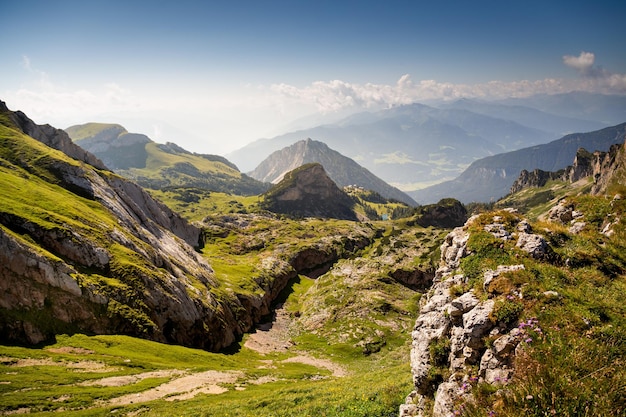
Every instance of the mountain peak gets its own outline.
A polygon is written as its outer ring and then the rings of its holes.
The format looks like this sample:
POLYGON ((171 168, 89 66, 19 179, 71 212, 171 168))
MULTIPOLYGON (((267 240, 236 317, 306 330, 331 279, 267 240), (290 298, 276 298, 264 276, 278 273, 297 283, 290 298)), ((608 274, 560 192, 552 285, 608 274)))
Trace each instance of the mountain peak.
POLYGON ((358 220, 353 210, 354 203, 350 197, 338 187, 329 177, 320 163, 309 163, 287 173, 281 181, 264 195, 263 207, 270 211, 300 217, 315 217, 334 218, 350 220, 358 220))
POLYGON ((403 202, 409 205, 416 205, 415 201, 398 189, 389 185, 353 160, 330 148, 326 143, 306 138, 273 153, 266 159, 253 171, 248 174, 257 180, 276 184, 280 182, 287 173, 307 163, 320 163, 329 177, 340 187, 354 185, 376 192, 385 198, 403 202))

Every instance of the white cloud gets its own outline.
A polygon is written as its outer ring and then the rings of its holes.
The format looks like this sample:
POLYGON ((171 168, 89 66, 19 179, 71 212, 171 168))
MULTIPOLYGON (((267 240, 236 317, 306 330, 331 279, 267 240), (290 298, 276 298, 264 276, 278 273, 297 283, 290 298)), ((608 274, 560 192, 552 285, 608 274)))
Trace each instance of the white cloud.
POLYGON ((61 124, 56 127, 67 127, 62 123, 68 120, 85 121, 102 113, 114 111, 124 111, 137 108, 137 104, 130 93, 113 84, 104 85, 95 89, 68 89, 57 86, 46 79, 42 79, 32 85, 22 87, 16 90, 4 93, 3 98, 13 108, 27 110, 30 117, 39 122, 55 124, 61 124))
POLYGON ((535 81, 504 82, 496 81, 480 84, 458 84, 429 80, 413 81, 409 74, 403 74, 395 84, 355 84, 337 80, 327 82, 317 81, 308 86, 301 88, 285 84, 276 84, 271 87, 273 91, 290 99, 315 105, 319 111, 330 112, 349 107, 360 107, 367 108, 386 107, 413 103, 419 101, 438 99, 450 100, 465 97, 488 98, 498 98, 528 96, 538 93, 557 93, 567 91, 567 85, 563 81, 551 79, 535 81))
POLYGON ((524 80, 507 82, 497 81, 475 84, 459 84, 429 80, 414 82, 409 74, 402 75, 395 84, 356 84, 338 80, 326 81, 316 81, 309 85, 301 88, 286 84, 277 84, 270 86, 273 91, 297 102, 314 105, 319 111, 330 112, 352 107, 372 108, 393 106, 428 100, 451 100, 464 97, 473 98, 494 99, 512 97, 525 97, 537 94, 554 94, 581 91, 601 93, 626 93, 626 74, 613 74, 601 68, 594 67, 595 57, 594 53, 582 51, 579 56, 563 56, 564 64, 577 70, 582 77, 578 78, 548 78, 540 80, 524 80))
POLYGON ((63 128, 71 124, 94 120, 99 114, 114 112, 123 112, 137 109, 140 105, 140 99, 131 92, 114 83, 107 83, 87 88, 73 88, 54 82, 48 74, 36 67, 28 56, 22 55, 21 67, 26 71, 22 74, 22 83, 16 88, 0 92, 3 99, 11 109, 22 110, 38 123, 48 123, 63 128))
POLYGON ((563 60, 564 64, 568 66, 577 70, 583 74, 587 74, 592 69, 595 59, 595 55, 594 53, 582 51, 579 56, 575 56, 567 55, 563 56, 563 60))
POLYGON ((595 56, 593 53, 582 51, 578 57, 567 55, 563 57, 563 62, 568 66, 577 70, 583 78, 580 81, 583 90, 607 93, 626 93, 626 74, 621 74, 613 73, 601 67, 594 66, 595 60, 595 56))

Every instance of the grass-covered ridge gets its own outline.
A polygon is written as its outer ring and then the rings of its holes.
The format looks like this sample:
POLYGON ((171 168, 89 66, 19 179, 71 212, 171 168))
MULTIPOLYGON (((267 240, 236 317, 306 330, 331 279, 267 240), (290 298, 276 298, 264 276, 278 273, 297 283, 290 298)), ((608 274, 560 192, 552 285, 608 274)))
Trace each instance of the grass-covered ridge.
POLYGON ((234 166, 224 159, 207 155, 194 154, 172 144, 163 145, 151 142, 145 145, 147 156, 145 163, 145 167, 120 170, 119 174, 135 180, 143 186, 152 189, 163 189, 169 187, 191 187, 200 188, 212 191, 246 195, 258 194, 265 190, 267 186, 241 173, 234 166))
POLYGON ((120 125, 97 123, 90 123, 70 127, 65 131, 81 146, 93 153, 111 168, 121 175, 134 180, 144 187, 156 190, 172 187, 188 187, 220 192, 224 192, 242 195, 256 195, 266 190, 268 186, 240 172, 236 166, 221 156, 192 153, 172 143, 161 144, 154 142, 147 136, 128 132, 120 125))

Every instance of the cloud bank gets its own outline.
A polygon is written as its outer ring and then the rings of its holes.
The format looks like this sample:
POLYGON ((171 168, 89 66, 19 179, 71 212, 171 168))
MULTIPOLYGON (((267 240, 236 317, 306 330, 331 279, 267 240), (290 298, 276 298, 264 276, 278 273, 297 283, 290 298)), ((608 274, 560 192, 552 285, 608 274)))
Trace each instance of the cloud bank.
POLYGON ((458 84, 428 80, 414 82, 409 74, 403 74, 395 84, 357 84, 338 80, 326 81, 317 81, 308 86, 301 88, 286 84, 275 84, 271 86, 272 91, 298 102, 314 104, 319 111, 330 112, 352 107, 372 108, 393 106, 429 100, 451 100, 462 98, 498 99, 513 97, 526 97, 538 94, 556 94, 577 91, 611 94, 626 94, 626 74, 614 74, 594 65, 595 57, 594 53, 582 51, 579 56, 563 55, 563 64, 578 71, 579 77, 574 79, 556 78, 548 78, 541 80, 525 80, 509 82, 497 81, 475 84, 458 84))

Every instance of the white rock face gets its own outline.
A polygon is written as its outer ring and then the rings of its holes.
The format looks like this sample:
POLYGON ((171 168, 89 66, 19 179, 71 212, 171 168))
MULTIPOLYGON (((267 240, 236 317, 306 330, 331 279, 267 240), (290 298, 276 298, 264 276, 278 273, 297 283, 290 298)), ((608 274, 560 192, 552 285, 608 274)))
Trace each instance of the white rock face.
MULTIPOLYGON (((492 384, 507 384, 513 373, 513 358, 523 335, 518 328, 509 329, 493 318, 496 302, 493 298, 479 298, 472 289, 455 297, 451 293, 452 287, 456 291, 467 283, 464 275, 454 274, 464 256, 469 256, 466 246, 470 234, 463 228, 457 228, 447 236, 441 248, 441 267, 437 270, 432 288, 421 301, 421 308, 412 334, 411 365, 415 390, 407 397, 406 402, 400 408, 400 417, 419 416, 448 417, 454 413, 459 401, 472 399, 470 377, 472 382, 480 381, 492 384), (445 363, 434 363, 433 349, 435 344, 440 348, 448 346, 448 357, 445 363), (433 374, 443 375, 442 368, 448 370, 444 374, 451 375, 447 380, 433 381, 433 374), (488 348, 485 342, 487 337, 494 341, 488 348)), ((547 242, 539 235, 528 233, 532 230, 527 222, 518 222, 513 234, 501 223, 493 223, 485 230, 504 240, 518 238, 518 247, 529 252, 533 256, 543 256, 547 250, 547 242)), ((490 297, 489 283, 501 274, 524 269, 524 265, 500 265, 494 270, 484 271, 483 283, 486 294, 490 297)), ((440 352, 437 361, 441 361, 440 352)))
POLYGON ((455 229, 447 235, 441 247, 441 258, 446 267, 452 269, 458 268, 460 260, 466 255, 466 248, 469 235, 466 231, 459 227, 455 229))
POLYGON ((547 253, 548 245, 544 237, 540 235, 536 234, 523 233, 519 233, 518 240, 516 246, 517 247, 529 253, 533 257, 537 259, 544 257, 547 253))
POLYGON ((565 224, 569 223, 573 218, 573 213, 574 209, 572 205, 562 201, 555 206, 550 209, 548 213, 548 220, 555 222, 559 222, 565 224))

